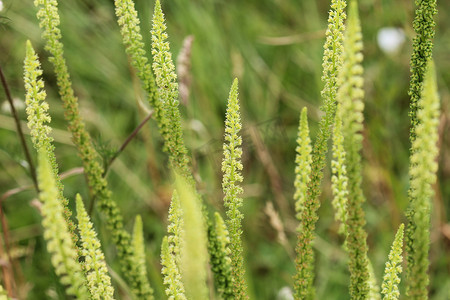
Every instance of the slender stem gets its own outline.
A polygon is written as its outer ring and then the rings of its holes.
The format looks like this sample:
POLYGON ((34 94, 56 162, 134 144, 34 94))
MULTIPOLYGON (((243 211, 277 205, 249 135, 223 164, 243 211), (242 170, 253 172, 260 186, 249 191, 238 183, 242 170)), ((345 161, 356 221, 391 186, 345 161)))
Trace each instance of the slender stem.
MULTIPOLYGON (((111 166, 115 160, 124 150, 127 146, 137 134, 140 130, 145 124, 152 116, 154 112, 155 111, 151 111, 147 116, 133 131, 127 138, 123 143, 121 146, 114 154, 108 162, 105 167, 104 171, 103 176, 107 176, 106 175, 111 166)), ((95 198, 93 198, 89 206, 88 214, 91 215, 94 206, 95 200, 95 198)))
POLYGON ((104 173, 105 176, 110 167, 115 160, 137 134, 140 130, 145 124, 152 116, 153 115, 153 111, 151 111, 147 116, 133 131, 127 138, 121 146, 111 158, 107 164, 104 173))
POLYGON ((24 134, 20 124, 20 121, 12 99, 10 91, 3 72, 0 65, 0 74, 1 80, 6 96, 11 107, 11 111, 14 118, 17 130, 22 146, 26 159, 28 163, 33 183, 36 191, 39 191, 36 175, 36 171, 29 151, 28 147, 26 143, 24 134))

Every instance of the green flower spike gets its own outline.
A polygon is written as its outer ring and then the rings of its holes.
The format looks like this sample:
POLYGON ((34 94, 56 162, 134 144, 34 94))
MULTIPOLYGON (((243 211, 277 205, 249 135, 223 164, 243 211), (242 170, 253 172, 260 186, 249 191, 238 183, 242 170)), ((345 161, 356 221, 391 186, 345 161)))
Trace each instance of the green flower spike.
POLYGON ((397 300, 400 295, 398 287, 400 280, 399 275, 402 271, 401 262, 402 264, 402 256, 403 238, 404 224, 401 224, 397 232, 393 243, 392 248, 389 254, 389 261, 386 262, 385 273, 383 278, 382 289, 382 294, 384 294, 383 300, 397 300))
POLYGON ((181 207, 179 196, 177 191, 175 190, 173 194, 172 199, 171 205, 169 209, 169 213, 168 220, 169 221, 168 230, 169 235, 168 240, 170 245, 172 245, 172 252, 174 253, 176 260, 178 266, 181 260, 180 247, 181 249, 181 240, 183 232, 184 225, 183 218, 183 213, 181 207))
POLYGON ((181 248, 183 233, 183 214, 178 194, 176 190, 174 190, 168 216, 168 236, 164 237, 163 243, 162 245, 161 260, 163 267, 162 271, 164 283, 166 286, 166 295, 171 299, 186 299, 184 286, 181 277, 180 269, 181 265, 181 248))
POLYGON ((75 226, 70 218, 72 214, 68 207, 68 200, 64 197, 63 192, 64 188, 60 180, 58 167, 54 153, 53 139, 50 135, 52 128, 45 123, 51 123, 51 118, 48 112, 49 106, 46 100, 46 93, 44 89, 44 83, 41 78, 42 72, 38 58, 29 40, 26 45, 26 55, 24 63, 24 80, 26 92, 26 110, 28 121, 27 125, 30 130, 33 145, 36 150, 43 148, 49 154, 48 158, 51 165, 58 189, 58 196, 64 207, 64 215, 74 244, 77 244, 78 238, 75 233, 75 226))
POLYGON ((240 211, 243 201, 240 195, 243 191, 242 187, 237 184, 243 181, 241 173, 243 167, 241 162, 242 150, 241 146, 242 142, 242 137, 238 134, 242 126, 240 121, 238 97, 238 81, 236 78, 233 83, 229 94, 225 125, 225 142, 223 146, 224 154, 224 158, 222 163, 223 181, 222 186, 224 194, 224 205, 227 209, 227 218, 226 222, 230 237, 230 244, 233 282, 236 299, 248 299, 247 286, 244 278, 245 274, 243 251, 241 236, 242 232, 241 226, 241 222, 244 216, 240 211))
POLYGON ((183 224, 181 248, 181 264, 182 278, 188 299, 209 299, 209 293, 206 284, 206 268, 208 255, 207 250, 206 226, 205 225, 201 207, 196 194, 192 186, 180 175, 176 174, 176 189, 179 195, 181 210, 183 213, 183 224))
POLYGON ((66 286, 66 290, 67 294, 75 296, 80 300, 91 299, 91 295, 85 285, 86 281, 81 265, 78 262, 78 257, 76 248, 73 242, 65 220, 63 214, 63 207, 61 203, 58 199, 58 190, 56 186, 56 182, 48 158, 48 154, 45 149, 40 149, 38 153, 38 180, 40 192, 39 197, 43 204, 42 209, 43 218, 42 223, 44 230, 44 238, 47 242, 47 248, 51 256, 51 261, 59 278, 62 285, 66 286))
POLYGON ((411 142, 415 139, 416 134, 415 129, 420 122, 418 119, 417 112, 420 109, 419 100, 421 96, 423 87, 423 83, 428 63, 432 56, 433 44, 433 39, 435 35, 435 27, 434 16, 437 12, 436 0, 415 0, 416 7, 415 14, 415 18, 413 22, 413 27, 416 34, 413 40, 413 50, 411 56, 410 69, 411 75, 409 92, 410 98, 410 110, 409 114, 411 119, 411 132, 410 136, 411 142))
POLYGON ((304 207, 307 195, 307 186, 310 180, 312 158, 311 153, 312 149, 311 144, 311 140, 309 136, 309 129, 307 119, 307 110, 305 106, 301 113, 300 121, 298 131, 297 144, 296 151, 297 153, 295 161, 296 165, 295 170, 296 177, 294 182, 295 190, 294 198, 295 202, 295 207, 297 219, 300 221, 301 219, 301 213, 304 207))
POLYGON ((143 84, 144 89, 148 94, 148 99, 151 105, 154 109, 154 113, 153 117, 157 120, 158 124, 162 123, 160 114, 161 110, 161 103, 158 99, 155 83, 151 67, 147 59, 140 27, 140 22, 133 0, 115 0, 115 10, 123 41, 126 48, 126 53, 129 55, 131 63, 137 71, 137 75, 143 84))
MULTIPOLYGON (((332 189, 334 197, 332 202, 335 212, 335 219, 339 224, 339 233, 345 234, 346 230, 345 226, 346 226, 347 211, 346 211, 348 195, 348 179, 346 169, 346 161, 345 159, 346 155, 343 144, 344 140, 342 133, 342 120, 339 113, 336 114, 335 123, 333 131, 333 159, 331 163, 332 165, 332 189)), ((340 107, 338 104, 338 111, 340 111, 340 107)))
POLYGON ((45 49, 49 51, 52 56, 49 60, 53 63, 57 79, 57 83, 59 88, 59 93, 64 105, 66 119, 69 123, 69 130, 72 135, 72 139, 77 148, 83 163, 84 170, 93 198, 98 200, 100 209, 105 216, 107 221, 108 229, 110 229, 118 251, 118 255, 122 262, 123 271, 129 282, 137 286, 142 287, 144 292, 148 282, 141 282, 141 277, 133 269, 132 263, 134 254, 131 246, 131 237, 124 229, 122 216, 116 204, 111 198, 111 192, 108 188, 106 179, 103 176, 104 171, 98 160, 98 155, 93 146, 91 137, 85 128, 85 125, 80 116, 77 97, 75 97, 63 52, 63 45, 60 41, 61 37, 61 33, 59 27, 60 22, 56 0, 35 0, 34 4, 39 8, 37 16, 40 21, 40 27, 44 29, 42 36, 46 42, 45 49))
POLYGON ((215 221, 214 227, 210 226, 208 251, 209 249, 211 268, 214 274, 214 280, 216 288, 219 292, 222 299, 227 300, 235 299, 235 295, 233 289, 232 272, 230 255, 231 253, 229 246, 230 240, 227 228, 222 218, 218 212, 214 213, 215 221))
POLYGON ((135 220, 132 243, 134 257, 132 258, 133 262, 132 264, 133 270, 140 278, 140 282, 145 284, 141 286, 133 284, 133 293, 140 299, 148 299, 149 297, 153 297, 153 290, 148 283, 147 274, 145 255, 144 241, 143 234, 143 226, 141 217, 138 215, 135 220))
POLYGON ((438 153, 438 149, 437 145, 438 137, 439 114, 440 106, 433 63, 429 61, 422 92, 422 97, 418 103, 420 107, 417 113, 418 124, 416 128, 416 137, 412 144, 412 155, 410 159, 410 188, 409 193, 411 208, 414 213, 409 215, 411 222, 408 226, 405 237, 407 245, 406 249, 407 255, 406 283, 407 287, 406 292, 409 299, 428 299, 428 293, 427 288, 429 284, 429 278, 427 273, 429 265, 429 261, 428 256, 430 244, 430 218, 432 198, 434 194, 432 186, 436 181, 436 174, 438 167, 436 160, 438 153))
POLYGON ((362 36, 358 12, 357 1, 351 0, 349 8, 349 17, 344 42, 343 65, 338 80, 340 86, 337 96, 339 107, 338 116, 342 121, 342 133, 344 140, 344 150, 346 154, 346 168, 348 180, 348 191, 346 225, 346 246, 349 256, 350 284, 350 291, 351 299, 366 299, 370 290, 370 282, 369 261, 367 255, 367 234, 364 229, 365 219, 362 205, 365 201, 361 186, 361 157, 360 152, 362 147, 363 111, 364 106, 363 99, 364 93, 362 89, 363 85, 363 69, 361 64, 363 59, 362 50, 362 36))
POLYGON ((166 30, 164 15, 162 11, 160 1, 156 0, 153 18, 152 35, 152 42, 153 68, 158 89, 158 94, 162 105, 160 129, 165 142, 164 149, 168 152, 171 166, 184 177, 193 186, 195 186, 194 181, 189 166, 190 162, 184 142, 179 109, 178 90, 177 78, 169 44, 167 41, 168 36, 166 30))
POLYGON ((319 198, 321 191, 321 184, 323 176, 322 170, 325 166, 329 139, 336 109, 336 95, 338 87, 337 80, 338 72, 342 63, 341 57, 343 49, 342 43, 343 39, 346 1, 342 0, 332 0, 328 20, 328 28, 326 32, 326 40, 324 46, 323 65, 323 73, 322 80, 325 84, 321 94, 324 104, 321 109, 325 112, 325 116, 320 120, 318 134, 313 148, 310 180, 308 184, 308 190, 301 216, 304 223, 299 226, 303 229, 298 236, 296 265, 297 271, 294 279, 295 299, 315 299, 315 293, 313 285, 314 277, 314 254, 312 247, 313 233, 315 229, 315 224, 318 220, 317 211, 320 205, 319 198))
POLYGON ((180 273, 175 261, 175 257, 170 249, 170 248, 167 236, 166 235, 163 239, 161 251, 161 260, 162 268, 161 272, 163 276, 163 282, 166 287, 165 292, 169 299, 178 300, 186 300, 185 292, 180 273))
POLYGON ((105 261, 105 257, 101 249, 101 245, 99 240, 88 215, 85 209, 81 196, 77 193, 76 200, 76 205, 78 224, 82 245, 81 253, 84 257, 85 261, 84 266, 84 270, 87 276, 87 284, 93 299, 100 300, 113 300, 114 290, 111 284, 111 279, 109 275, 105 261))

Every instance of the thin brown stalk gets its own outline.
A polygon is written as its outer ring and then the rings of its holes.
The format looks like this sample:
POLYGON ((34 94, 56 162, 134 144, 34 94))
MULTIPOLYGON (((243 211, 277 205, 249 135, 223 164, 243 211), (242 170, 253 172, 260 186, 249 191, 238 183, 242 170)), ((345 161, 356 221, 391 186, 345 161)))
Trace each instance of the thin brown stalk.
POLYGON ((110 167, 115 160, 124 150, 127 146, 138 133, 148 120, 152 117, 153 113, 153 111, 151 111, 147 116, 133 131, 127 138, 121 146, 110 159, 105 169, 104 174, 105 175, 106 175, 110 167))
MULTIPOLYGON (((148 121, 152 116, 153 115, 153 111, 151 111, 147 116, 133 131, 126 139, 123 143, 110 159, 105 167, 105 169, 102 176, 106 176, 107 173, 113 163, 116 159, 124 150, 133 139, 138 134, 141 129, 148 121)), ((88 213, 90 216, 92 212, 94 207, 95 202, 95 198, 92 198, 92 201, 90 202, 89 207, 88 213)))
POLYGON ((7 99, 10 104, 11 108, 11 112, 14 118, 18 135, 21 142, 22 148, 29 166, 30 172, 33 182, 36 191, 39 191, 38 187, 35 167, 33 162, 27 145, 25 140, 25 136, 22 129, 20 125, 20 121, 16 110, 13 101, 8 84, 7 83, 2 69, 0 65, 0 76, 1 80, 7 99))

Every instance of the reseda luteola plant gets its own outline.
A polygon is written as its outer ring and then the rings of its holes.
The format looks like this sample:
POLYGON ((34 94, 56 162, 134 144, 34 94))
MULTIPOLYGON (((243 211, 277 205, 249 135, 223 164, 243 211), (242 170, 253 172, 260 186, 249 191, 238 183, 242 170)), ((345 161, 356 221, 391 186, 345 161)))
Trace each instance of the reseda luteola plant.
MULTIPOLYGON (((298 235, 296 266, 297 271, 294 277, 295 282, 294 285, 296 299, 314 299, 315 295, 315 291, 313 286, 314 276, 314 253, 312 247, 312 241, 316 223, 318 219, 317 211, 320 205, 319 197, 321 192, 320 186, 322 181, 323 175, 322 171, 325 165, 329 139, 336 109, 336 96, 338 88, 337 81, 339 68, 342 63, 342 59, 341 55, 343 50, 342 44, 344 28, 346 1, 340 0, 332 0, 328 20, 328 27, 326 33, 326 40, 324 46, 324 52, 322 65, 323 69, 322 81, 324 82, 324 87, 321 94, 324 104, 321 109, 325 112, 325 116, 319 121, 319 131, 313 148, 311 160, 311 170, 307 169, 302 169, 297 161, 295 188, 296 186, 296 199, 304 198, 303 207, 298 215, 300 223, 300 231, 298 235), (306 184, 308 189, 302 191, 300 187, 306 184), (300 183, 301 179, 306 177, 306 182, 300 183)), ((309 157, 305 152, 305 163, 308 163, 309 157)), ((299 147, 307 149, 307 146, 299 144, 299 147)), ((306 142, 306 139, 299 139, 298 142, 306 142)), ((299 132, 299 136, 307 136, 299 132)))
MULTIPOLYGON (((222 299, 249 299, 249 294, 245 274, 245 259, 242 224, 242 150, 241 122, 237 78, 232 84, 228 99, 222 162, 225 221, 216 210, 212 219, 197 191, 182 133, 177 80, 160 1, 156 0, 152 24, 152 64, 147 57, 134 4, 132 0, 115 0, 116 13, 126 51, 146 93, 163 140, 174 182, 166 235, 161 242, 161 273, 166 295, 169 299, 207 299, 216 293, 222 299), (213 272, 209 283, 208 267, 213 272)), ((301 112, 298 130, 295 163, 294 195, 295 215, 299 221, 296 266, 293 283, 294 299, 315 299, 314 280, 315 276, 313 243, 329 138, 333 136, 331 169, 332 177, 333 205, 340 232, 346 240, 343 246, 347 254, 350 277, 349 295, 351 299, 382 299, 369 259, 363 207, 365 200, 361 184, 361 157, 363 120, 363 99, 362 36, 356 0, 350 0, 347 21, 345 12, 347 1, 332 0, 324 49, 322 78, 324 86, 322 93, 324 115, 319 124, 319 132, 313 145, 311 141, 306 108, 301 112)), ((27 41, 24 75, 28 122, 33 144, 38 154, 38 175, 44 235, 55 271, 67 294, 80 299, 113 299, 119 296, 107 268, 105 255, 81 197, 76 196, 77 226, 72 222, 52 144, 50 120, 40 65, 31 43, 27 41)), ((414 27, 419 36, 414 41, 411 86, 412 146, 410 162, 410 207, 406 235, 407 265, 407 296, 413 299, 427 299, 429 237, 432 185, 436 181, 437 129, 439 117, 439 101, 431 55, 432 39, 434 32, 435 1, 419 1, 414 27)), ((56 0, 36 0, 37 14, 56 77, 69 129, 82 161, 92 199, 96 199, 116 245, 119 260, 133 299, 153 299, 153 290, 148 280, 142 217, 136 217, 132 236, 125 230, 120 212, 109 189, 90 136, 80 115, 63 52, 56 0)), ((404 224, 401 224, 394 239, 381 286, 383 299, 398 299, 401 268, 404 224)))
POLYGON ((350 285, 350 294, 352 299, 367 299, 369 291, 369 274, 367 253, 368 249, 366 241, 367 235, 364 229, 365 221, 362 205, 365 201, 361 185, 361 159, 360 152, 362 148, 363 110, 364 106, 363 101, 364 94, 363 89, 362 46, 362 36, 358 13, 358 9, 356 0, 350 0, 349 15, 344 41, 343 64, 339 74, 338 81, 339 88, 337 95, 338 110, 337 111, 338 117, 342 122, 341 130, 343 139, 343 146, 345 154, 345 164, 348 182, 346 189, 348 193, 345 205, 346 214, 345 219, 346 223, 345 232, 346 239, 345 244, 349 257, 350 285))
POLYGON ((98 160, 98 155, 93 146, 92 140, 86 129, 79 112, 78 101, 74 94, 66 62, 64 56, 63 45, 60 41, 61 37, 61 33, 59 27, 60 22, 56 0, 37 0, 33 3, 39 8, 37 15, 40 22, 40 26, 44 29, 42 36, 46 43, 45 49, 51 54, 50 60, 54 66, 60 96, 64 106, 66 119, 69 123, 68 128, 72 135, 72 139, 82 160, 84 169, 89 187, 93 198, 98 200, 100 209, 106 217, 107 223, 112 235, 117 248, 120 259, 123 261, 122 265, 124 272, 133 288, 135 294, 142 297, 151 298, 151 289, 147 281, 141 283, 142 277, 134 271, 133 264, 133 258, 134 254, 131 245, 131 241, 130 234, 123 229, 123 219, 115 202, 111 199, 112 194, 107 185, 107 180, 103 177, 104 171, 98 160))

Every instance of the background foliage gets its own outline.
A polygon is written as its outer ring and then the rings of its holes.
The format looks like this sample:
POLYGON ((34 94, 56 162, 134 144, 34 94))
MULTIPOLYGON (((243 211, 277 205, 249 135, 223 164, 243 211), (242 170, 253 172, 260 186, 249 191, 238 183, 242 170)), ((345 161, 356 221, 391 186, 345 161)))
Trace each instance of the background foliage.
MULTIPOLYGON (((274 299, 281 289, 292 284, 296 221, 293 197, 295 145, 299 114, 303 106, 308 107, 312 140, 316 137, 319 115, 323 46, 329 2, 324 0, 282 1, 260 0, 236 1, 211 0, 163 1, 171 47, 176 57, 186 36, 194 35, 191 62, 191 92, 186 106, 181 106, 185 138, 191 155, 200 192, 209 203, 222 211, 221 172, 223 126, 228 93, 233 77, 239 77, 243 141, 244 213, 243 230, 249 293, 258 299, 274 299), (280 228, 275 225, 268 203, 272 203, 282 220, 287 242, 280 242, 280 228)), ((410 1, 360 0, 360 9, 365 49, 365 119, 363 156, 364 192, 368 200, 364 207, 366 212, 369 253, 377 278, 381 280, 389 248, 407 205, 409 140, 408 91, 414 2, 410 1), (376 44, 376 31, 385 26, 402 27, 408 37, 400 52, 394 56, 385 55, 376 44)), ((81 0, 60 2, 61 27, 66 57, 83 116, 100 152, 106 155, 118 147, 147 114, 140 103, 146 102, 138 80, 128 62, 115 19, 113 1, 101 0, 95 2, 81 0)), ((149 274, 157 298, 164 297, 160 275, 160 247, 165 228, 172 189, 168 181, 167 156, 161 152, 162 141, 155 123, 151 120, 113 164, 108 176, 114 199, 120 204, 128 231, 132 228, 134 216, 139 213, 143 217, 149 274)), ((53 71, 47 59, 32 0, 3 0, 4 9, 0 13, 0 60, 14 97, 24 100, 22 66, 27 38, 31 40, 41 58, 56 144, 56 154, 62 173, 82 165, 66 129, 53 71)), ((450 203, 450 106, 450 1, 439 1, 434 53, 442 111, 440 134, 441 148, 431 233, 431 299, 447 299, 450 286, 450 203)), ((31 201, 37 196, 31 188, 6 199, 2 206, 9 225, 12 252, 17 259, 15 269, 22 299, 59 299, 62 291, 55 278, 42 236, 41 217, 31 201)), ((317 298, 336 299, 347 298, 349 277, 331 204, 329 163, 326 172, 315 247, 317 254, 317 298)), ((0 195, 12 189, 33 184, 25 168, 21 149, 2 91, 0 119, 0 195)), ((150 35, 153 1, 135 0, 148 52, 150 54, 150 35)), ((65 193, 74 209, 76 192, 89 199, 83 175, 75 175, 64 179, 65 193)), ((108 241, 108 234, 95 210, 92 217, 102 241, 108 241)), ((115 251, 112 243, 102 243, 108 262, 114 264, 115 251)), ((25 112, 20 110, 21 119, 26 121, 25 112)), ((115 283, 118 275, 112 274, 115 283)))

